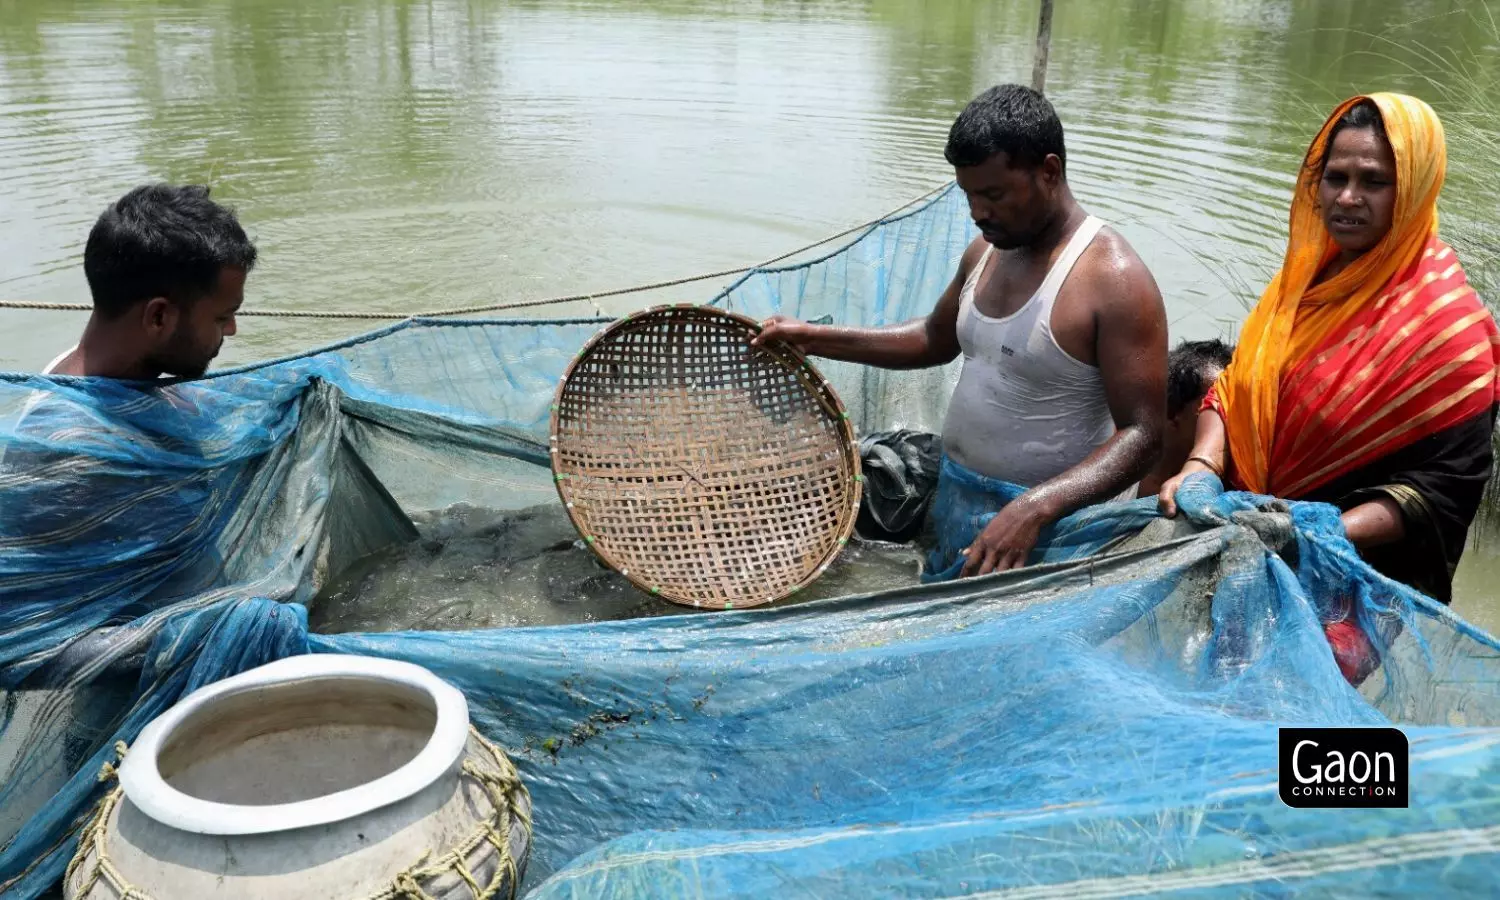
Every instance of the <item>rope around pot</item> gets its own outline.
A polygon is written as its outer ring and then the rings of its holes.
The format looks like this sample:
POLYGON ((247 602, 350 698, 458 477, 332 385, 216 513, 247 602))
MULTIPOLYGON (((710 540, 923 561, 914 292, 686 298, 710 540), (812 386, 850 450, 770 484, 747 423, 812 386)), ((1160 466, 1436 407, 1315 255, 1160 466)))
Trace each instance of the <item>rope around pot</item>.
MULTIPOLYGON (((525 829, 528 849, 532 830, 528 793, 516 769, 504 752, 471 727, 470 736, 484 751, 490 765, 482 767, 469 758, 463 761, 462 772, 482 789, 492 805, 492 813, 454 847, 433 859, 433 850, 427 848, 412 865, 398 873, 389 886, 361 900, 438 900, 448 892, 433 894, 440 881, 451 876, 466 886, 473 900, 494 900, 515 900, 525 859, 515 860, 509 846, 515 824, 525 829), (491 847, 497 858, 494 874, 487 884, 480 884, 470 864, 470 857, 491 847)), ((64 882, 71 882, 81 867, 89 866, 88 876, 78 895, 87 897, 102 880, 122 900, 157 900, 151 894, 131 884, 110 858, 106 840, 110 818, 123 797, 123 789, 117 786, 106 794, 82 832, 78 849, 67 869, 64 882)), ((111 782, 117 778, 117 766, 106 761, 98 780, 111 782)), ((114 746, 118 759, 123 759, 128 749, 122 741, 114 746)))

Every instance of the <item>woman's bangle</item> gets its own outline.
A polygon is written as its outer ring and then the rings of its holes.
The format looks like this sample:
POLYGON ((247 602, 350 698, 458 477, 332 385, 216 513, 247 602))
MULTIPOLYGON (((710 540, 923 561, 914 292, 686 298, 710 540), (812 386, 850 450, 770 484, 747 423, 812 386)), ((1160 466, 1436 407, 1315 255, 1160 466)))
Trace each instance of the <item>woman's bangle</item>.
POLYGON ((1221 465, 1203 456, 1194 455, 1188 457, 1187 462, 1198 462, 1204 465, 1218 477, 1222 478, 1224 473, 1221 465))

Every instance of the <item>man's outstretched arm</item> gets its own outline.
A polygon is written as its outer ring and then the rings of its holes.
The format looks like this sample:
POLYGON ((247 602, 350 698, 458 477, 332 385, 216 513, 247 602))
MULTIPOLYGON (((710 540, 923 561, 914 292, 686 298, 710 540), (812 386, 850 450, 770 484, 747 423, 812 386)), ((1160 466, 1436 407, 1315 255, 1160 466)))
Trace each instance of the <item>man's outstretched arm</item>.
POLYGON ((957 272, 932 311, 925 317, 897 325, 874 328, 864 328, 811 324, 778 316, 767 320, 761 334, 752 342, 756 345, 773 340, 785 340, 805 354, 890 369, 914 369, 945 365, 960 354, 956 331, 960 297, 964 283, 984 252, 984 241, 976 240, 964 253, 957 272))

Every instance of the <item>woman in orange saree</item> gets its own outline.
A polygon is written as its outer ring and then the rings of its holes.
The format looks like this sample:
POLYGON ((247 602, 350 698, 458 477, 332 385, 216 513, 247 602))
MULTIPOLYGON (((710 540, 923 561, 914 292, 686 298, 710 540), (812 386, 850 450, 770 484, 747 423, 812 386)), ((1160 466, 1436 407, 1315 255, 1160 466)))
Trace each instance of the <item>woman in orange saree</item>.
MULTIPOLYGON (((1455 253, 1438 235, 1437 202, 1447 168, 1443 127, 1430 106, 1411 96, 1384 93, 1348 99, 1329 118, 1308 150, 1294 195, 1286 260, 1245 322, 1234 358, 1204 403, 1193 451, 1182 472, 1162 486, 1162 512, 1175 516, 1175 492, 1185 476, 1210 470, 1235 489, 1339 506, 1349 541, 1375 569, 1444 603, 1451 601, 1452 578, 1492 468, 1491 437, 1500 390, 1497 374, 1500 338, 1494 319, 1469 284, 1455 253)), ((1352 682, 1364 678, 1378 661, 1364 634, 1346 617, 1324 624, 1337 660, 1352 682)))

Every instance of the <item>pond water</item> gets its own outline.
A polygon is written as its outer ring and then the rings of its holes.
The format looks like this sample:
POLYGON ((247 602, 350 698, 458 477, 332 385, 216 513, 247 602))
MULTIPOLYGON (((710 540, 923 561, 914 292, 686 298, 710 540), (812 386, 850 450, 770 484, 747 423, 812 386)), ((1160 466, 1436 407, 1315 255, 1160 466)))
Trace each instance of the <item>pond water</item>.
MULTIPOLYGON (((979 90, 998 81, 1029 79, 1037 3, 1005 0, 510 0, 224 0, 112 3, 95 0, 0 0, 0 300, 87 301, 79 256, 90 224, 104 205, 141 180, 206 181, 237 207, 263 252, 248 291, 252 307, 404 313, 588 292, 753 263, 884 213, 952 176, 940 153, 951 118, 979 90)), ((1230 335, 1279 259, 1290 186, 1302 150, 1334 101, 1357 91, 1404 89, 1426 96, 1446 118, 1453 157, 1443 221, 1482 289, 1498 290, 1494 120, 1500 108, 1500 3, 1418 0, 1058 0, 1048 88, 1068 128, 1070 177, 1086 206, 1119 226, 1147 260, 1165 292, 1174 338, 1230 335)), ((78 313, 0 310, 0 369, 35 369, 72 343, 83 321, 78 313)), ((249 318, 226 348, 224 363, 281 355, 363 330, 376 323, 249 318)), ((1489 539, 1473 547, 1460 578, 1459 611, 1494 629, 1500 622, 1493 586, 1500 554, 1489 539)), ((718 286, 714 282, 598 303, 611 313, 665 300, 703 300, 718 286)), ((580 303, 525 314, 572 315, 594 311, 580 303)))

